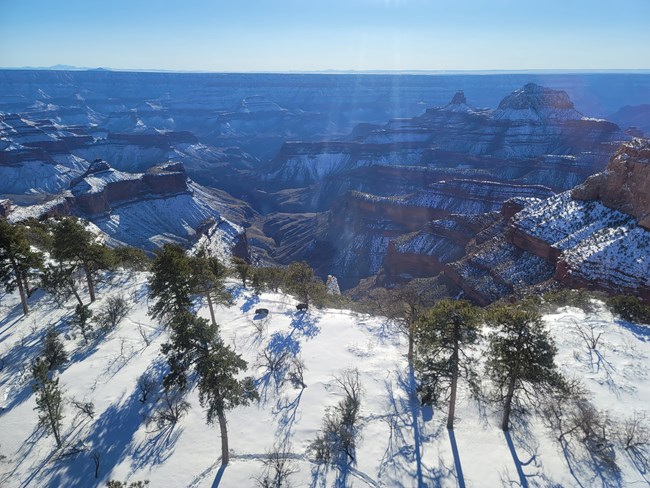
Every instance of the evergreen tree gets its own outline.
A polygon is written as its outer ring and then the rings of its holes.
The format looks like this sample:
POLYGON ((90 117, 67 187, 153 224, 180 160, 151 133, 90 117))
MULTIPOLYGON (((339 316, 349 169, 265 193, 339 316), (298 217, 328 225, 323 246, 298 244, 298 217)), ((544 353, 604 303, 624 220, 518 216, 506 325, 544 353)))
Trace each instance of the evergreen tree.
POLYGON ((208 356, 216 341, 218 332, 217 328, 208 321, 187 311, 181 311, 173 316, 169 324, 170 330, 169 341, 162 345, 161 350, 166 355, 169 366, 169 373, 164 377, 163 384, 165 388, 175 387, 183 390, 187 388, 188 375, 193 373, 196 365, 208 356))
POLYGON ((207 409, 207 422, 212 424, 216 418, 220 427, 222 448, 222 465, 228 464, 229 458, 228 435, 226 417, 226 411, 238 406, 247 405, 251 401, 259 398, 254 386, 253 380, 249 377, 242 379, 237 378, 240 372, 246 369, 247 363, 228 346, 219 341, 206 357, 197 364, 199 399, 202 406, 207 409))
POLYGON ((73 295, 80 307, 84 305, 79 292, 77 281, 75 277, 75 266, 64 262, 47 263, 44 269, 41 278, 41 285, 43 289, 52 295, 55 301, 62 305, 73 295))
POLYGON ((202 406, 207 407, 207 420, 210 424, 216 419, 220 426, 222 441, 222 465, 228 464, 228 436, 225 412, 235 406, 244 405, 258 397, 251 378, 237 379, 239 372, 246 369, 247 363, 219 339, 216 327, 206 320, 188 312, 179 312, 170 323, 171 329, 170 340, 162 346, 162 352, 166 355, 171 370, 163 381, 164 387, 186 389, 188 382, 188 374, 194 374, 198 377, 199 397, 202 406))
POLYGON ((53 370, 61 366, 67 362, 68 358, 63 344, 59 338, 58 334, 54 328, 49 328, 46 333, 44 341, 43 358, 49 370, 53 370))
POLYGON ((302 262, 293 262, 286 268, 284 276, 285 279, 284 288, 287 292, 296 296, 301 302, 309 305, 310 300, 316 300, 323 299, 326 294, 326 289, 324 284, 314 274, 314 270, 304 261, 302 262))
POLYGON ((0 280, 3 284, 5 289, 8 293, 13 292, 17 288, 19 291, 23 313, 26 315, 29 311, 27 300, 29 293, 29 284, 28 279, 31 268, 42 268, 42 259, 39 253, 32 251, 22 226, 9 224, 5 219, 0 219, 0 280))
POLYGON ((193 288, 205 297, 207 301, 213 326, 217 326, 213 302, 227 304, 232 301, 232 297, 225 287, 225 280, 228 269, 215 257, 211 257, 202 249, 197 255, 190 258, 190 263, 192 274, 193 288))
POLYGON ((152 267, 152 274, 149 280, 149 297, 156 301, 150 308, 149 312, 152 317, 164 320, 168 320, 177 314, 188 310, 191 305, 191 295, 193 284, 192 269, 189 258, 182 247, 174 244, 165 244, 161 250, 157 251, 152 267))
POLYGON ((93 315, 92 311, 88 307, 87 305, 77 305, 73 316, 70 321, 72 326, 79 329, 86 344, 88 343, 88 337, 92 329, 92 325, 90 321, 93 315))
POLYGON ((490 310, 487 316, 488 322, 496 328, 489 338, 486 367, 488 375, 495 382, 497 399, 503 406, 502 429, 507 432, 513 406, 525 397, 532 397, 536 391, 546 388, 562 388, 564 383, 555 363, 556 348, 538 312, 518 308, 512 305, 501 305, 490 310))
POLYGON ((472 360, 465 352, 467 347, 477 342, 479 337, 478 328, 479 310, 466 301, 441 300, 421 315, 417 323, 415 332, 416 344, 416 353, 415 366, 420 375, 420 388, 423 393, 423 403, 432 403, 438 406, 443 401, 448 399, 448 412, 447 429, 453 429, 458 380, 462 376, 470 380, 473 375, 472 360))
POLYGON ((59 379, 53 379, 49 376, 47 363, 39 359, 34 364, 32 370, 34 381, 32 386, 33 390, 36 394, 36 405, 35 410, 39 411, 38 423, 39 427, 43 427, 48 434, 53 434, 58 448, 61 448, 61 423, 63 418, 63 410, 62 395, 59 386, 59 379))
POLYGON ((232 261, 236 275, 240 278, 244 287, 246 287, 246 282, 251 269, 250 264, 245 260, 241 258, 237 257, 233 257, 232 261))
POLYGON ((148 271, 151 266, 151 260, 145 251, 139 248, 128 246, 121 246, 112 249, 113 258, 115 265, 127 270, 136 271, 148 271))
POLYGON ((66 217, 55 225, 52 255, 59 263, 65 263, 69 266, 65 268, 72 273, 80 269, 84 272, 86 279, 91 302, 95 302, 95 295, 94 276, 98 270, 109 268, 112 263, 111 254, 106 247, 94 241, 94 235, 85 229, 81 223, 75 217, 66 217))
POLYGON ((389 290, 384 290, 376 293, 372 305, 373 310, 378 310, 382 314, 396 322, 408 337, 408 345, 407 358, 410 365, 413 361, 415 338, 415 329, 420 316, 433 302, 430 296, 422 289, 412 282, 402 287, 389 290))

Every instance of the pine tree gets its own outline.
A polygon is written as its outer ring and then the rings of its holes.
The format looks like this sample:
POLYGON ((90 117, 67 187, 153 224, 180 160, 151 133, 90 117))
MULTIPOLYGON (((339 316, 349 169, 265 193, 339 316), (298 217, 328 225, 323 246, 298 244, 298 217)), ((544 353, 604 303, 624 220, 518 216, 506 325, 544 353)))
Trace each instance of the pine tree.
POLYGON ((535 392, 545 388, 563 388, 563 380, 556 367, 555 358, 557 350, 538 312, 518 308, 512 305, 501 305, 490 310, 487 316, 488 322, 496 328, 489 338, 486 367, 488 375, 496 385, 497 400, 503 404, 503 414, 501 426, 504 431, 509 430, 510 416, 514 405, 525 397, 533 397, 535 392))
POLYGON ((228 436, 225 412, 233 407, 247 404, 258 397, 251 378, 237 379, 239 372, 246 369, 247 363, 219 339, 216 327, 206 320, 188 312, 180 312, 170 321, 171 332, 169 341, 162 346, 162 352, 166 355, 171 370, 163 381, 165 388, 177 388, 184 389, 188 386, 188 374, 196 374, 198 378, 199 398, 202 406, 207 407, 207 421, 212 424, 216 418, 220 426, 222 441, 222 465, 228 464, 228 436))
POLYGON ((190 263, 192 275, 193 289, 204 296, 207 301, 210 313, 212 324, 216 327, 217 324, 214 309, 214 302, 218 303, 227 304, 231 302, 232 298, 230 294, 225 287, 225 280, 228 269, 215 257, 211 257, 202 249, 197 255, 190 258, 190 263))
POLYGON ((27 297, 29 293, 29 286, 28 279, 31 268, 42 268, 42 259, 39 253, 32 251, 22 226, 9 224, 5 219, 0 219, 0 280, 3 284, 5 289, 8 293, 13 292, 17 288, 19 291, 23 313, 28 314, 29 310, 27 302, 27 297))
POLYGON ((250 264, 245 260, 241 258, 237 257, 233 257, 232 262, 234 267, 234 271, 241 280, 244 287, 246 287, 246 282, 251 269, 250 264))
POLYGON ((59 338, 58 334, 54 328, 49 328, 46 333, 44 341, 43 356, 45 362, 49 370, 53 370, 61 366, 67 362, 68 357, 63 344, 59 338))
POLYGON ((408 345, 407 358, 410 365, 413 361, 415 338, 415 331, 418 319, 423 311, 429 306, 431 302, 425 292, 412 284, 407 285, 393 290, 386 290, 378 295, 374 301, 373 307, 377 309, 384 315, 398 323, 400 327, 406 334, 408 338, 408 345))
POLYGON ((32 370, 34 381, 32 386, 33 390, 36 394, 36 405, 35 410, 39 411, 38 426, 44 428, 47 433, 53 434, 58 448, 61 448, 61 423, 63 418, 63 408, 62 395, 59 386, 59 379, 53 379, 49 376, 47 363, 39 359, 34 364, 32 370))
POLYGON ((152 267, 152 274, 149 281, 149 297, 155 300, 149 311, 151 316, 158 319, 169 320, 175 315, 188 310, 191 305, 191 294, 193 286, 192 268, 190 264, 190 260, 182 247, 174 244, 165 244, 161 250, 157 251, 152 267))
POLYGON ((93 234, 85 229, 81 223, 74 217, 65 217, 54 228, 54 235, 52 255, 60 264, 67 263, 67 269, 71 274, 80 269, 84 272, 86 279, 91 302, 95 301, 95 295, 94 276, 98 270, 109 268, 112 263, 111 254, 106 247, 95 242, 93 234))
POLYGON ((222 448, 222 465, 228 464, 229 458, 228 435, 226 417, 226 411, 238 406, 247 405, 251 401, 259 398, 254 386, 253 380, 249 377, 242 379, 237 378, 240 372, 246 369, 247 363, 228 346, 218 341, 207 356, 197 364, 199 399, 202 406, 207 409, 207 423, 212 424, 216 418, 220 427, 222 448))
POLYGON ((415 366, 420 375, 420 388, 424 395, 423 402, 438 405, 448 398, 448 412, 447 429, 453 429, 458 381, 460 376, 470 379, 473 375, 472 365, 473 361, 465 352, 467 347, 477 342, 479 337, 478 328, 479 310, 466 301, 441 300, 420 316, 415 328, 416 348, 415 366))
POLYGON ((79 329, 86 344, 88 343, 89 334, 92 330, 92 324, 89 322, 93 315, 92 311, 88 307, 87 305, 77 305, 73 316, 70 321, 72 326, 79 329))

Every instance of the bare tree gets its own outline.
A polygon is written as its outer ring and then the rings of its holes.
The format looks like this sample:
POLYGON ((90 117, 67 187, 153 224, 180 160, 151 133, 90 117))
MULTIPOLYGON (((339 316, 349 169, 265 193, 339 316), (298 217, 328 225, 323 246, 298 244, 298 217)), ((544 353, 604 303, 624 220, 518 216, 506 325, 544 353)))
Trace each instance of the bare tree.
POLYGON ((94 451, 91 456, 92 459, 94 463, 94 471, 95 479, 97 479, 98 478, 100 462, 100 454, 98 451, 94 451))
POLYGON ((184 398, 182 393, 175 389, 166 389, 163 394, 159 408, 154 412, 147 422, 147 426, 150 432, 157 432, 173 428, 180 419, 186 414, 189 409, 190 405, 184 398), (153 424, 153 428, 148 427, 153 424))
POLYGON ((317 461, 338 466, 346 466, 356 461, 356 443, 359 432, 359 416, 362 390, 357 369, 345 371, 340 377, 335 378, 335 382, 341 390, 343 397, 336 406, 327 410, 323 422, 323 427, 308 449, 317 461))
POLYGON ((640 453, 646 450, 650 445, 650 420, 645 412, 635 411, 631 417, 625 419, 618 433, 618 437, 621 444, 626 451, 632 451, 636 453, 640 453))
POLYGON ((154 375, 150 372, 145 372, 139 376, 136 383, 139 394, 139 400, 142 404, 146 402, 150 394, 154 392, 157 388, 158 384, 154 375))
POLYGON ((290 476, 298 472, 298 467, 295 461, 291 457, 290 448, 292 447, 288 441, 275 446, 272 450, 268 451, 266 458, 263 462, 264 468, 262 475, 255 479, 259 488, 290 488, 293 486, 290 480, 290 476))
POLYGON ((121 295, 117 296, 113 296, 109 297, 103 307, 101 307, 97 314, 97 321, 100 328, 105 331, 109 331, 114 329, 128 314, 130 310, 127 300, 121 295))

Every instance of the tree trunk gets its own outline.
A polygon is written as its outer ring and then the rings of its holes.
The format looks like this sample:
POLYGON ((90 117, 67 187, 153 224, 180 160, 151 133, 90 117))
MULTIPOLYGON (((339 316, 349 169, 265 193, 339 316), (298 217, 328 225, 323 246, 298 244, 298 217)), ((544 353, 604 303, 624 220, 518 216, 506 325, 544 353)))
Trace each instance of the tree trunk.
POLYGON ((24 315, 27 315, 29 312, 28 304, 27 303, 27 299, 22 279, 22 275, 19 270, 15 259, 11 256, 11 264, 14 272, 17 285, 18 288, 24 315))
POLYGON ((88 268, 84 268, 86 276, 87 282, 90 298, 91 303, 95 301, 95 294, 94 285, 92 277, 92 274, 88 268))
POLYGON ((222 455, 222 466, 226 466, 229 462, 229 458, 228 437, 226 419, 225 414, 223 410, 218 410, 217 415, 221 433, 222 455))
POLYGON ((55 438, 56 443, 58 448, 62 447, 61 446, 61 441, 59 431, 59 426, 57 420, 57 416, 55 411, 53 411, 53 406, 50 399, 47 404, 48 406, 48 415, 51 429, 55 438))
POLYGON ((79 304, 79 305, 83 307, 84 305, 74 283, 73 278, 70 278, 70 280, 69 284, 72 291, 75 297, 79 304))
POLYGON ((212 324, 215 328, 217 325, 212 300, 210 294, 210 290, 206 288, 205 293, 210 313, 212 324))
POLYGON ((414 348, 414 324, 410 323, 409 322, 408 329, 408 351, 407 356, 408 364, 411 365, 413 364, 414 348))
POLYGON ((513 376, 510 380, 508 386, 508 390, 505 398, 503 415, 502 422, 501 426, 503 431, 509 431, 509 419, 511 411, 512 401, 514 396, 515 382, 515 377, 513 376))
POLYGON ((450 395, 448 415, 447 425, 447 429, 452 430, 454 426, 455 408, 457 392, 458 374, 458 369, 459 345, 458 340, 454 340, 454 345, 451 364, 452 371, 451 383, 450 387, 451 391, 450 395))
POLYGON ((24 315, 27 315, 29 312, 26 295, 22 280, 19 274, 17 274, 16 280, 20 296, 21 303, 23 310, 24 315))
POLYGON ((29 285, 29 281, 26 275, 22 275, 24 290, 27 297, 29 297, 31 294, 31 290, 29 285))

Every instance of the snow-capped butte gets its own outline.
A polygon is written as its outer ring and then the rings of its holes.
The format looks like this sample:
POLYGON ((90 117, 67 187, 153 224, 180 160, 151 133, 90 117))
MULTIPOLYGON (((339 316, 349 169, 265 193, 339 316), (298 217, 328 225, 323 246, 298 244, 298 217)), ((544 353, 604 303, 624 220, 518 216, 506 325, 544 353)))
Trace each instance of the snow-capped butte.
POLYGON ((551 120, 579 120, 583 118, 582 114, 576 110, 571 100, 566 92, 545 87, 533 83, 529 83, 516 90, 501 101, 497 110, 492 113, 492 118, 499 119, 530 121, 551 120))

